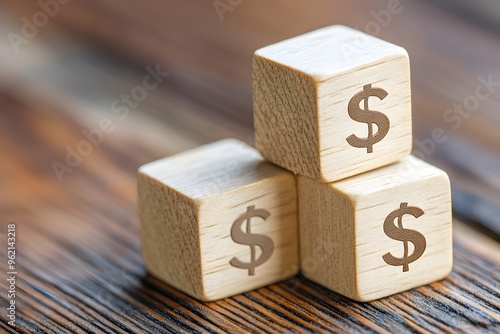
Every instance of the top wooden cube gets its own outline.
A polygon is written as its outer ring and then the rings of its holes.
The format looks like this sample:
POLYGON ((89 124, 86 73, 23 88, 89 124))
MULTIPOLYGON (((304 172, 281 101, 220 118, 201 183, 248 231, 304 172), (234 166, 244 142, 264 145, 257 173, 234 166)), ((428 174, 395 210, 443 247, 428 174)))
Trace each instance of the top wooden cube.
POLYGON ((408 54, 403 48, 344 26, 330 26, 256 50, 253 60, 253 82, 256 147, 266 159, 299 174, 326 182, 331 182, 358 174, 398 161, 409 154, 412 146, 410 72, 408 54))

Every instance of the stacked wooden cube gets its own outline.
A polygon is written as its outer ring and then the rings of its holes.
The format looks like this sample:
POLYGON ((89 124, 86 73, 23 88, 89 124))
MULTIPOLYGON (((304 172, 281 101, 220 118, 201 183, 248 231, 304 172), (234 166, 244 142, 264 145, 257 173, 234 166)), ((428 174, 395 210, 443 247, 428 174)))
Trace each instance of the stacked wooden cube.
POLYGON ((257 150, 237 140, 224 140, 142 166, 138 178, 139 206, 144 260, 149 273, 199 300, 210 301, 241 293, 294 276, 300 271, 309 279, 350 298, 360 301, 370 301, 441 279, 448 275, 452 266, 451 205, 449 180, 446 173, 410 155, 412 143, 410 73, 408 55, 403 48, 343 26, 331 26, 257 50, 253 62, 254 116, 257 150))

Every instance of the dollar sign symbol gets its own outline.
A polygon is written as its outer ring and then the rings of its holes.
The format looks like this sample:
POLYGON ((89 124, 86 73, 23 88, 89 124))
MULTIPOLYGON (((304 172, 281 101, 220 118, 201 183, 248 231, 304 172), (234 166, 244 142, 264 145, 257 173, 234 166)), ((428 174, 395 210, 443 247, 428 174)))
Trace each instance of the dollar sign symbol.
POLYGON ((372 153, 374 144, 382 140, 388 133, 390 125, 389 119, 381 112, 369 110, 368 101, 370 96, 375 96, 382 100, 389 94, 386 91, 380 88, 372 88, 372 84, 369 84, 364 86, 362 91, 359 92, 352 97, 348 105, 348 115, 355 121, 367 123, 368 127, 368 134, 367 138, 359 138, 353 134, 346 138, 347 142, 352 146, 358 148, 367 148, 367 153, 372 153), (377 133, 373 136, 373 123, 378 127, 377 133), (360 109, 360 102, 364 100, 364 109, 360 109))
POLYGON ((231 228, 231 236, 234 242, 241 244, 250 245, 250 262, 246 263, 241 261, 235 257, 232 258, 229 263, 236 268, 248 269, 249 276, 255 275, 255 268, 263 264, 272 256, 274 249, 274 244, 271 238, 263 235, 251 233, 251 219, 254 217, 258 217, 265 220, 271 215, 266 209, 256 209, 253 205, 248 207, 246 212, 238 217, 234 222, 231 228), (259 258, 255 260, 256 252, 255 246, 260 247, 262 251, 259 258), (243 233, 242 226, 246 220, 246 231, 243 233))
POLYGON ((405 214, 409 214, 417 218, 423 215, 424 211, 418 207, 406 206, 409 204, 405 202, 400 204, 400 208, 390 213, 386 218, 384 224, 384 231, 386 235, 393 239, 403 242, 404 252, 402 258, 398 258, 389 253, 383 254, 383 258, 386 263, 393 266, 403 266, 403 272, 409 271, 409 264, 420 258, 426 249, 426 239, 422 234, 414 230, 403 228, 402 219, 405 214), (414 252, 408 257, 408 242, 411 242, 414 246, 414 252), (397 218, 398 220, 398 226, 396 227, 392 222, 397 218))

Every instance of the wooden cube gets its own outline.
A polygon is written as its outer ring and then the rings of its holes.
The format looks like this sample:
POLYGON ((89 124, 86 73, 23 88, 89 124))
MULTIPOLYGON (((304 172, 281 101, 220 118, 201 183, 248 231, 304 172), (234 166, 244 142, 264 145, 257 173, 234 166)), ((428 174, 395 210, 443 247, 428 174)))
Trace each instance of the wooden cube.
POLYGON ((254 148, 235 140, 223 140, 181 154, 144 165, 139 169, 138 184, 139 213, 141 225, 143 256, 147 270, 153 275, 176 288, 200 300, 211 301, 248 291, 295 275, 298 271, 298 238, 296 182, 293 174, 281 168, 264 161, 254 148))
POLYGON ((298 174, 329 182, 355 175, 398 161, 410 153, 412 145, 410 76, 409 59, 406 51, 400 47, 344 26, 330 26, 256 50, 253 60, 254 115, 256 147, 266 159, 298 174))
POLYGON ((300 176, 298 180, 301 248, 301 270, 306 277, 330 289, 357 301, 370 301, 442 279, 448 275, 452 268, 452 229, 450 184, 446 173, 410 155, 401 162, 346 179, 328 184, 300 176))

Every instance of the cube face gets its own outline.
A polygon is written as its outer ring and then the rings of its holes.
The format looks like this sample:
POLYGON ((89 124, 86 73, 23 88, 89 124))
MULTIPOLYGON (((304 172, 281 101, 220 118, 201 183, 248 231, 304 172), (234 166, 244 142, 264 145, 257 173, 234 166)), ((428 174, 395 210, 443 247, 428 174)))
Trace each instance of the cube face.
POLYGON ((279 175, 217 197, 211 198, 203 202, 200 209, 200 236, 203 284, 206 299, 213 300, 248 291, 294 276, 298 271, 298 233, 296 188, 294 175, 287 173, 279 175))
POLYGON ((254 57, 253 65, 254 118, 256 147, 267 160, 301 175, 307 175, 313 178, 320 178, 319 141, 319 129, 317 119, 316 87, 310 77, 299 72, 292 72, 288 69, 272 63, 260 57, 254 57))
POLYGON ((193 296, 201 296, 203 292, 201 283, 200 248, 197 236, 198 232, 196 203, 157 180, 141 172, 138 176, 138 198, 139 216, 141 228, 141 240, 143 260, 148 272, 180 290, 193 296))
POLYGON ((448 178, 444 172, 410 156, 399 163, 330 184, 320 184, 316 181, 301 177, 299 181, 300 203, 301 254, 302 268, 305 276, 357 301, 370 301, 442 279, 448 275, 452 266, 452 236, 450 187, 448 178), (304 258, 320 251, 332 253, 324 260, 333 262, 304 268, 304 258), (312 197, 310 191, 321 192, 324 200, 315 205, 313 201, 302 203, 302 195, 312 197), (333 246, 318 249, 318 244, 333 246), (312 231, 321 230, 321 234, 312 231))
POLYGON ((140 170, 138 190, 144 262, 149 272, 174 287, 200 300, 211 301, 251 290, 295 275, 298 271, 298 260, 296 184, 293 174, 264 161, 253 148, 233 140, 225 140, 143 166, 140 170))
POLYGON ((388 57, 369 66, 341 74, 318 85, 319 144, 322 179, 328 181, 338 180, 364 172, 401 160, 410 153, 412 145, 411 103, 408 59, 405 52, 388 57))
POLYGON ((450 187, 448 179, 445 175, 438 175, 419 181, 409 182, 359 200, 355 205, 355 231, 357 295, 364 300, 372 300, 439 280, 445 277, 450 273, 452 265, 452 232, 450 187))
POLYGON ((398 161, 410 153, 412 144, 411 131, 411 102, 410 73, 408 55, 404 49, 343 26, 331 26, 257 50, 253 62, 253 81, 256 146, 265 158, 296 173, 327 182, 338 180, 398 161))
POLYGON ((355 214, 351 200, 329 185, 303 176, 298 176, 299 209, 300 257, 300 268, 303 275, 309 279, 330 289, 349 297, 355 296, 355 244, 353 223, 355 214))

